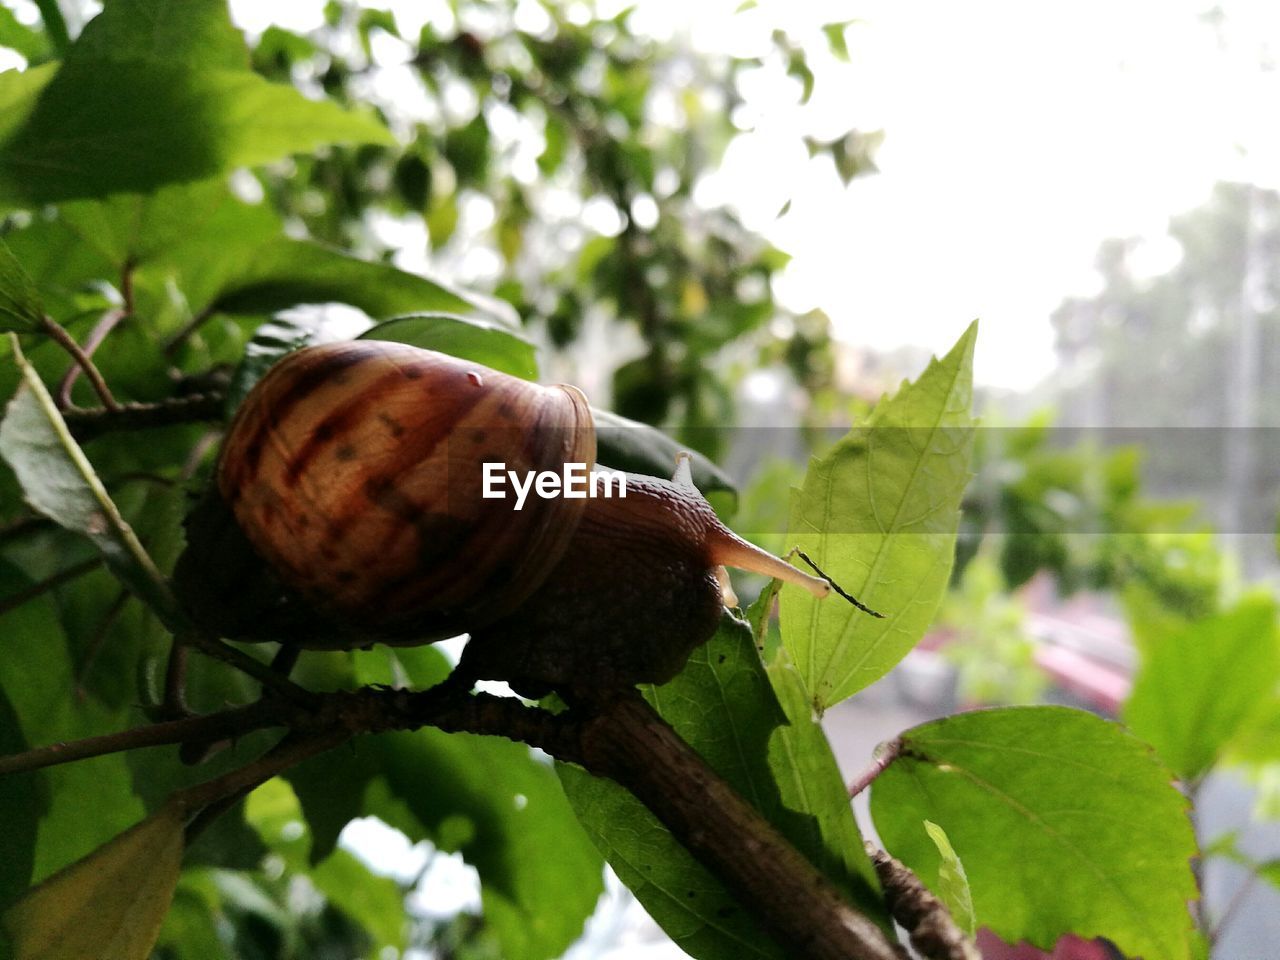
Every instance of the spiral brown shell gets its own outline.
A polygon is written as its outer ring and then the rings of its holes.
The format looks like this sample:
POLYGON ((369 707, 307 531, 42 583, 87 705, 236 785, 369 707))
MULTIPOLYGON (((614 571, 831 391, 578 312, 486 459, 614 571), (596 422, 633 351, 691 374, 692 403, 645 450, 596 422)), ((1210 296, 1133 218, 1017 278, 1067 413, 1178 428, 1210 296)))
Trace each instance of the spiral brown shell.
POLYGON ((483 499, 482 464, 490 460, 516 471, 561 471, 565 463, 595 463, 595 437, 587 401, 574 387, 541 387, 472 363, 406 345, 376 341, 355 341, 305 348, 280 361, 249 394, 231 425, 219 462, 218 487, 250 541, 286 582, 322 609, 381 636, 421 642, 469 629, 507 614, 539 586, 561 556, 580 519, 586 500, 529 496, 517 512, 514 498, 483 499))

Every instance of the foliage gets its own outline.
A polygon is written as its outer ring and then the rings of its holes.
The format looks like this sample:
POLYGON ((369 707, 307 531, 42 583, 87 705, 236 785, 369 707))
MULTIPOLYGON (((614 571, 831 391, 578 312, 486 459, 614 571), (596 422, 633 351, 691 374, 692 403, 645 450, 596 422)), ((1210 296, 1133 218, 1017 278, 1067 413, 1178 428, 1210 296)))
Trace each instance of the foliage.
MULTIPOLYGON (((114 0, 74 39, 51 1, 38 28, 0 18, 0 39, 31 58, 30 69, 0 73, 0 196, 9 205, 0 248, 0 323, 14 334, 0 350, 0 389, 8 403, 0 433, 0 624, 0 741, 6 754, 149 726, 182 706, 207 715, 278 709, 292 695, 362 691, 389 701, 440 685, 451 664, 434 647, 374 648, 302 655, 288 686, 265 668, 266 651, 204 642, 191 652, 179 705, 166 668, 175 640, 199 638, 169 590, 189 496, 206 487, 217 430, 275 358, 315 339, 360 335, 415 342, 534 378, 540 343, 568 349, 591 321, 638 333, 639 355, 609 368, 614 414, 603 413, 602 461, 667 473, 674 445, 698 440, 713 454, 731 417, 719 363, 726 348, 790 364, 808 386, 822 378, 825 323, 811 316, 779 341, 769 280, 783 258, 695 199, 698 176, 729 139, 737 75, 760 64, 688 58, 628 30, 630 13, 580 22, 549 3, 531 28, 507 8, 474 1, 407 41, 406 72, 433 109, 410 117, 366 84, 376 46, 401 32, 390 13, 331 2, 325 28, 306 38, 272 27, 249 50, 219 1, 114 0), (448 283, 397 266, 376 228, 394 218, 424 228, 448 283), (489 239, 503 265, 478 277, 460 255, 489 239), (289 308, 332 301, 361 311, 350 325, 289 308), (591 230, 575 222, 585 209, 604 210, 615 226, 591 230), (570 216, 547 208, 548 189, 575 199, 570 216), (673 428, 676 439, 627 419, 673 428)), ((786 955, 733 882, 699 864, 631 794, 568 763, 553 768, 519 741, 459 731, 364 729, 365 737, 315 756, 275 729, 119 752, 0 777, 0 902, 17 956, 40 957, 58 936, 118 944, 122 958, 162 957, 347 955, 435 942, 516 960, 558 957, 577 937, 599 894, 605 859, 679 943, 696 956, 786 955), (371 815, 415 842, 461 855, 477 872, 484 915, 433 928, 404 913, 406 886, 365 866, 341 839, 346 825, 371 815)), ((732 615, 671 683, 643 692, 664 718, 860 911, 887 932, 879 890, 818 715, 883 675, 921 639, 948 584, 974 432, 969 410, 976 326, 810 466, 789 504, 792 540, 885 618, 782 590, 780 623, 772 625, 773 585, 753 608, 750 630, 732 615)), ((873 794, 877 827, 891 849, 935 885, 942 856, 953 903, 967 874, 976 923, 1041 942, 1059 931, 1103 932, 1155 959, 1183 957, 1192 842, 1170 777, 1135 739, 1085 714, 1054 710, 975 713, 914 730, 873 794), (1043 895, 1068 867, 1059 837, 1072 828, 1091 873, 1111 879, 1156 919, 1149 931, 1100 884, 1074 883, 1070 899, 1043 895), (1019 843, 1045 852, 1018 860, 1026 891, 999 872, 1019 843), (1141 808, 1143 829, 1119 839, 1117 823, 1141 808), (925 832, 926 818, 944 831, 953 851, 925 832)), ((849 134, 823 145, 847 178, 868 167, 867 142, 849 134)), ((807 94, 813 80, 797 39, 778 34, 771 53, 807 94)), ((1143 688, 1167 706, 1171 670, 1153 654, 1143 688)), ((712 459, 698 458, 694 475, 708 490, 732 488, 712 459)), ((552 726, 554 703, 516 709, 552 726)), ((841 25, 823 33, 836 56, 845 48, 841 25)), ((1222 736, 1259 728, 1226 717, 1222 736)))
POLYGON ((856 428, 824 458, 811 462, 803 486, 793 498, 789 533, 818 565, 874 608, 891 612, 881 619, 869 619, 846 607, 816 604, 812 597, 793 587, 782 590, 783 619, 804 626, 784 638, 819 712, 878 680, 912 648, 931 620, 950 576, 961 496, 969 478, 968 465, 973 435, 971 366, 977 327, 974 323, 944 360, 932 362, 918 381, 879 403, 864 427, 856 428))
POLYGON ((942 827, 965 865, 977 918, 1006 940, 1050 948, 1062 933, 1109 937, 1125 954, 1148 957, 1188 957, 1192 924, 1185 904, 1196 892, 1186 864, 1196 848, 1183 797, 1169 786, 1167 773, 1147 747, 1117 726, 1082 712, 1052 707, 1022 707, 970 712, 929 723, 901 735, 901 757, 872 787, 873 817, 885 843, 929 884, 936 884, 943 858, 921 824, 926 818, 942 827))

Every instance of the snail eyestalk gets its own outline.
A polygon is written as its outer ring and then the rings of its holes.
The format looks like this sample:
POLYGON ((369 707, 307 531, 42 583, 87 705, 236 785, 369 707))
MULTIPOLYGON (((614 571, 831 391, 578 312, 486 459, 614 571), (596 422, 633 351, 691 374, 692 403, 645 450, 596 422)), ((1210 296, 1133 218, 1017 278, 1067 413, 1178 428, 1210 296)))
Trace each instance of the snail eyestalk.
POLYGON ((768 576, 803 587, 819 599, 826 597, 834 586, 829 580, 811 576, 782 559, 771 554, 740 538, 726 528, 715 531, 712 546, 712 556, 715 563, 768 576))
POLYGON ((847 592, 834 581, 813 562, 808 555, 797 547, 794 551, 805 563, 809 565, 830 588, 858 609, 876 618, 884 619, 884 615, 870 608, 847 592))

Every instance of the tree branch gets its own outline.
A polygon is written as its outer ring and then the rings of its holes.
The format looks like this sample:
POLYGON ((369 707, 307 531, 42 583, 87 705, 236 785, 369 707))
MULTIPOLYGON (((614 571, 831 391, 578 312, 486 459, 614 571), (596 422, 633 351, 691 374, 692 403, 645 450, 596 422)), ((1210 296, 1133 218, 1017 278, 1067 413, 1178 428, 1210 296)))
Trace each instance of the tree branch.
POLYGON ((852 907, 834 886, 698 755, 643 699, 637 695, 615 698, 587 721, 581 734, 585 769, 618 781, 648 807, 685 847, 708 868, 747 906, 793 955, 820 960, 900 960, 905 956, 880 927, 852 907))
POLYGON ((131 403, 117 404, 112 408, 72 408, 65 410, 63 416, 73 436, 82 443, 110 432, 145 429, 197 422, 220 422, 224 415, 222 394, 211 393, 174 398, 153 403, 131 403))
POLYGON ((690 852, 713 872, 794 956, 815 960, 904 960, 905 954, 877 924, 856 910, 828 880, 694 751, 636 692, 596 699, 558 714, 508 698, 469 693, 467 681, 456 674, 438 686, 419 692, 370 687, 345 692, 308 694, 310 701, 304 707, 274 696, 236 710, 177 720, 70 744, 57 744, 0 760, 0 774, 145 746, 206 740, 278 725, 289 731, 276 747, 254 763, 178 794, 188 809, 202 811, 188 827, 195 832, 247 791, 298 762, 359 734, 433 726, 446 731, 499 735, 535 746, 555 757, 616 781, 638 797, 690 852))
POLYGON ((895 919, 909 933, 912 944, 925 960, 982 960, 976 944, 960 929, 943 903, 929 891, 910 869, 887 853, 868 843, 866 847, 884 890, 886 903, 895 919))
POLYGON ((0 776, 139 748, 182 743, 189 740, 213 737, 231 737, 286 722, 290 708, 279 700, 261 700, 247 706, 220 712, 158 723, 110 734, 75 741, 55 743, 17 754, 0 757, 0 776))

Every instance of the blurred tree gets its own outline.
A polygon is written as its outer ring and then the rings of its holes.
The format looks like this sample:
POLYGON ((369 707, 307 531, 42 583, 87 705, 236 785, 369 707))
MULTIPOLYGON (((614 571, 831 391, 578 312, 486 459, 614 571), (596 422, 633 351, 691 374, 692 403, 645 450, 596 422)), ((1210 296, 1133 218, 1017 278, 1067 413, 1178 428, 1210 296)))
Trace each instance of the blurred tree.
POLYGON ((1142 428, 1146 435, 1128 434, 1147 449, 1146 480, 1155 492, 1200 498, 1210 505, 1221 528, 1230 533, 1270 533, 1280 486, 1276 480, 1276 449, 1264 428, 1278 425, 1272 412, 1280 402, 1280 260, 1280 194, 1245 183, 1219 183, 1203 206, 1173 219, 1168 232, 1178 254, 1175 264, 1155 273, 1140 267, 1151 247, 1133 238, 1107 240, 1100 248, 1097 264, 1104 285, 1098 295, 1065 300, 1053 315, 1062 367, 1055 387, 1064 425, 1108 428, 1142 428))
MULTIPOLYGON (((512 304, 542 341, 562 350, 585 341, 580 368, 562 369, 575 382, 596 380, 608 393, 597 398, 624 416, 674 429, 681 440, 714 455, 734 417, 725 347, 788 365, 806 387, 825 376, 826 316, 812 315, 781 324, 770 281, 788 257, 745 230, 731 208, 703 203, 697 187, 744 125, 743 77, 764 72, 797 78, 796 99, 808 101, 815 79, 806 61, 814 42, 847 61, 843 23, 797 38, 778 28, 759 57, 702 54, 681 37, 662 42, 631 30, 632 7, 607 16, 600 6, 531 2, 510 5, 464 0, 452 4, 452 17, 430 20, 416 36, 404 36, 390 13, 341 0, 325 6, 326 26, 303 37, 271 26, 253 51, 256 70, 347 104, 372 104, 398 135, 398 146, 342 148, 268 170, 263 179, 274 206, 314 237, 373 256, 392 257, 408 235, 429 249, 407 251, 410 262, 429 261, 472 288, 489 289, 512 304)), ((870 170, 877 137, 848 129, 827 140, 805 139, 811 155, 828 154, 845 181, 870 170)))

